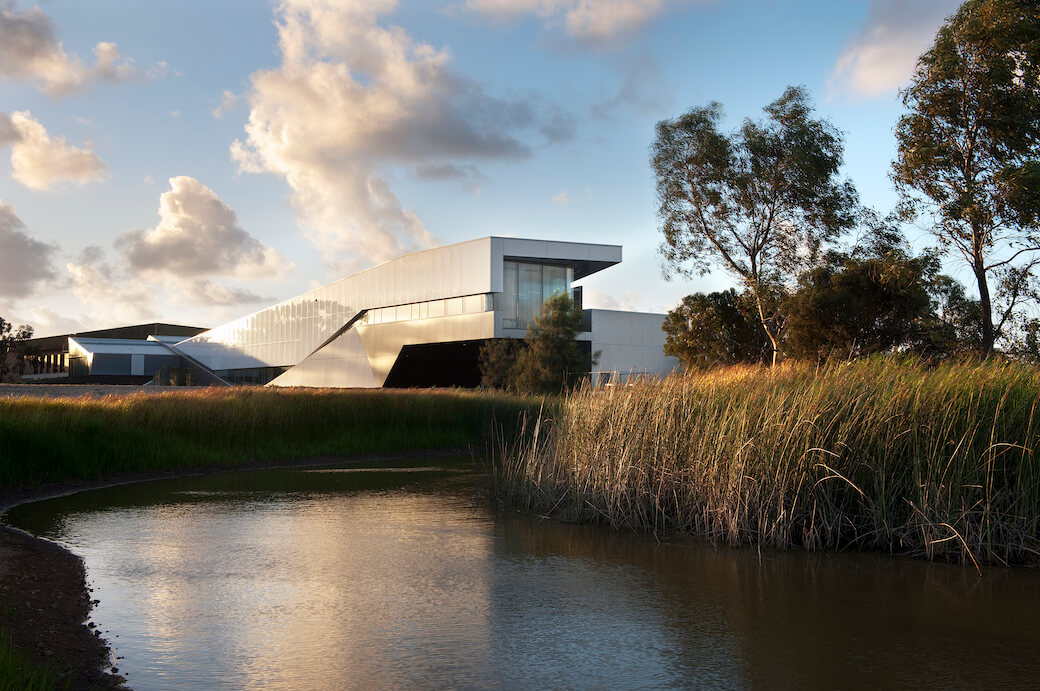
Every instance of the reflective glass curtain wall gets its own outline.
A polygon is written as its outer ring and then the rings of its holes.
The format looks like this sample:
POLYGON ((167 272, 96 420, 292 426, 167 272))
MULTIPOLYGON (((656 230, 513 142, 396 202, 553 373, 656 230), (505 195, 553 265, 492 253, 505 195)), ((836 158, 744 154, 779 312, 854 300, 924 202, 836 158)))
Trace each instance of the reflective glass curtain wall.
POLYGON ((540 313, 543 302, 556 292, 570 293, 573 280, 573 268, 558 265, 505 261, 504 270, 503 293, 496 295, 498 304, 496 308, 502 315, 504 328, 514 328, 523 329, 540 313))

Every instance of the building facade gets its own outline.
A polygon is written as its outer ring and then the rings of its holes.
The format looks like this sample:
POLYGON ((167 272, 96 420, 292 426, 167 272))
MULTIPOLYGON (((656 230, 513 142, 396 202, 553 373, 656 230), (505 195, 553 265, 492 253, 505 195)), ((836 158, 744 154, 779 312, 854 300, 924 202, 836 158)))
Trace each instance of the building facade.
POLYGON ((182 359, 166 350, 162 354, 149 349, 156 347, 147 345, 148 339, 153 337, 176 343, 204 331, 203 327, 161 323, 148 323, 30 339, 20 342, 17 347, 23 356, 23 366, 17 379, 23 382, 140 384, 151 380, 158 369, 152 356, 159 355, 166 358, 161 365, 173 370, 173 377, 183 365, 182 359), (144 351, 149 351, 148 360, 143 358, 144 351))
MULTIPOLYGON (((112 373, 122 368, 128 376, 150 377, 157 383, 228 384, 357 388, 446 386, 479 386, 479 351, 488 339, 522 339, 547 298, 560 291, 570 294, 580 306, 581 290, 575 282, 621 262, 621 246, 496 237, 486 238, 410 253, 210 330, 180 338, 151 335, 146 339, 103 343, 96 339, 69 337, 68 356, 90 367, 83 371, 112 373), (169 375, 174 371, 184 373, 181 381, 169 375)), ((585 310, 585 330, 578 338, 580 346, 599 357, 590 374, 596 383, 637 374, 663 374, 677 367, 677 360, 663 355, 664 335, 660 327, 665 315, 599 310, 585 310)))

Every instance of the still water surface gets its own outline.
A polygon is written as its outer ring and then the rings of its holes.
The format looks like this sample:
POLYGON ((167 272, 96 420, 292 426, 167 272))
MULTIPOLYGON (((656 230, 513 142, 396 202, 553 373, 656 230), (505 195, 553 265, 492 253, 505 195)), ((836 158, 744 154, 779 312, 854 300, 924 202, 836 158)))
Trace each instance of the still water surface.
POLYGON ((119 668, 135 689, 352 688, 524 688, 771 687, 802 688, 1031 686, 1040 678, 1040 574, 1034 571, 966 568, 859 554, 761 554, 753 550, 718 549, 693 541, 663 541, 541 520, 499 516, 476 498, 470 459, 424 459, 329 469, 240 472, 111 488, 19 507, 8 515, 9 522, 65 544, 84 558, 99 603, 92 617, 113 645, 119 668))

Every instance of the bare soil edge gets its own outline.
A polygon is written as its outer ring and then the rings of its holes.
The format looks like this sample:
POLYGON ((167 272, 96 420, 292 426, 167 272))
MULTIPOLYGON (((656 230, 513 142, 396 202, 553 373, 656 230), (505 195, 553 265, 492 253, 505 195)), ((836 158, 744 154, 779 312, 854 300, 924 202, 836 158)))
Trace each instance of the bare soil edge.
POLYGON ((450 449, 341 457, 317 457, 270 463, 255 463, 226 467, 195 468, 188 471, 124 474, 97 481, 57 483, 28 488, 0 491, 0 627, 11 635, 15 647, 40 666, 51 668, 62 675, 61 685, 68 681, 70 689, 126 689, 124 678, 120 676, 108 642, 87 618, 95 603, 82 558, 57 543, 5 524, 3 518, 6 511, 18 505, 74 494, 79 492, 155 480, 229 472, 301 467, 317 467, 415 457, 433 457, 465 454, 472 449, 450 449))

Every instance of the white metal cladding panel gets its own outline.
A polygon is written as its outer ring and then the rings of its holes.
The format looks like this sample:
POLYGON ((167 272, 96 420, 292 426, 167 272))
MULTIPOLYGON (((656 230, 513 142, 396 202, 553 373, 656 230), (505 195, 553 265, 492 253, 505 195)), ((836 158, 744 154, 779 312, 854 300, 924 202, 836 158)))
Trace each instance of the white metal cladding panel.
POLYGON ((288 386, 362 388, 371 388, 378 387, 358 332, 354 329, 350 329, 326 346, 271 382, 270 386, 288 386))
POLYGON ((494 312, 484 312, 419 320, 353 327, 332 342, 271 382, 271 386, 353 387, 371 388, 382 386, 405 345, 472 340, 490 338, 493 334, 494 312))
POLYGON ((496 250, 499 257, 516 257, 551 260, 598 261, 618 263, 622 260, 622 247, 617 245, 586 243, 576 243, 548 240, 535 240, 515 238, 491 238, 496 241, 496 250))
POLYGON ((361 310, 372 308, 490 292, 491 238, 483 239, 410 254, 301 295, 267 309, 218 327, 185 341, 179 346, 186 353, 214 369, 266 366, 291 366, 300 362, 361 310), (202 347, 213 343, 223 347, 202 347))
POLYGON ((135 354, 166 355, 170 352, 159 343, 154 341, 147 341, 123 339, 76 338, 69 337, 70 351, 75 344, 76 352, 84 354, 88 353, 123 354, 135 354))
POLYGON ((661 328, 665 315, 661 314, 628 312, 607 310, 588 310, 591 314, 592 330, 592 351, 600 351, 600 359, 593 369, 594 372, 616 372, 623 374, 638 372, 665 374, 674 370, 679 365, 676 358, 664 355, 665 334, 661 328))
POLYGON ((494 334, 494 312, 471 313, 421 320, 362 326, 357 328, 379 387, 383 384, 399 355, 401 348, 405 345, 452 342, 492 338, 494 334))

